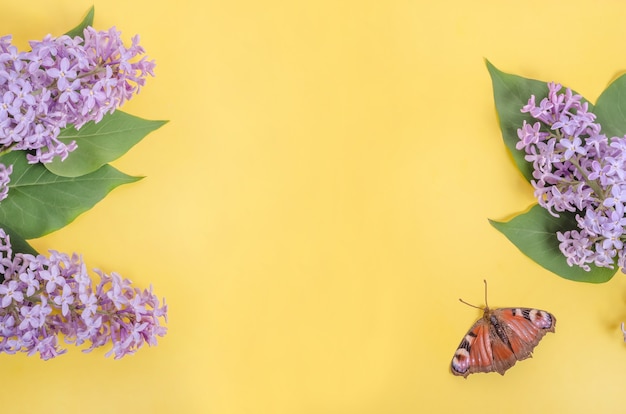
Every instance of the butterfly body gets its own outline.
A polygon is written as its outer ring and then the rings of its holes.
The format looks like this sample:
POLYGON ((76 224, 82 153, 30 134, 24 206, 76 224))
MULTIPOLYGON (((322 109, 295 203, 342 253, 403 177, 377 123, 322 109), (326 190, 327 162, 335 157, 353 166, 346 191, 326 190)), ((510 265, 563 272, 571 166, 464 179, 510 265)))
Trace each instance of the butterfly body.
POLYGON ((452 374, 466 377, 470 374, 480 372, 497 372, 502 375, 518 361, 531 357, 534 348, 547 332, 555 332, 556 317, 546 311, 529 308, 503 308, 491 309, 485 306, 482 318, 477 321, 466 334, 455 353, 451 365, 452 374))

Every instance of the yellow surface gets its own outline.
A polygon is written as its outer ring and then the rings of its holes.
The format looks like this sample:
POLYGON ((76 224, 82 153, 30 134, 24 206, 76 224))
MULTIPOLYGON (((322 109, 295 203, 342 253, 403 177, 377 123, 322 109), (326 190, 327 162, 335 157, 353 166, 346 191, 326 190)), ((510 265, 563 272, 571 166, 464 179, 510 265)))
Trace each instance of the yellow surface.
MULTIPOLYGON (((626 350, 618 324, 625 319, 626 276, 620 274, 604 285, 577 284, 558 278, 529 261, 487 223, 487 218, 503 219, 533 203, 531 189, 517 173, 501 142, 484 57, 506 72, 565 83, 594 101, 615 73, 626 68, 626 3, 618 1, 377 1, 373 0, 257 1, 232 0, 206 1, 95 0, 97 28, 115 25, 128 37, 138 32, 150 56, 157 60, 157 77, 124 110, 146 118, 172 120, 114 164, 123 171, 148 177, 139 183, 120 188, 65 229, 33 242, 37 248, 81 252, 89 266, 118 272, 166 297, 170 307, 169 334, 156 346, 119 361, 104 358, 104 350, 85 355, 73 347, 68 354, 48 362, 25 356, 1 356, 3 411, 15 413, 358 413, 623 412, 626 350), (518 364, 505 375, 471 375, 467 380, 450 375, 449 362, 458 344, 480 312, 459 303, 458 298, 482 305, 484 277, 490 282, 490 305, 539 307, 557 315, 557 333, 546 335, 531 359, 518 364)), ((48 33, 60 34, 80 20, 92 0, 4 2, 0 16, 1 33, 12 33, 20 47, 48 33)))

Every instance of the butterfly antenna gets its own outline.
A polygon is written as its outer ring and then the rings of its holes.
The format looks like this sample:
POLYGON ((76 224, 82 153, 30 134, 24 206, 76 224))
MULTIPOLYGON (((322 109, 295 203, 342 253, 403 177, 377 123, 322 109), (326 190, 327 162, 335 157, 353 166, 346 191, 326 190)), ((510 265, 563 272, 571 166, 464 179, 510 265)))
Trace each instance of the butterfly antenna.
MULTIPOLYGON (((459 301, 471 307, 482 310, 486 310, 488 309, 487 298, 487 284, 486 280, 484 280, 485 288, 485 308, 480 307, 469 303, 460 298, 459 297, 459 301)), ((626 336, 626 330, 625 332, 625 338, 626 336)))
POLYGON ((485 306, 488 310, 487 293, 487 284, 486 279, 484 279, 485 291, 485 306))
POLYGON ((481 309, 482 311, 482 308, 480 307, 469 303, 460 298, 459 299, 460 302, 465 304, 469 306, 477 309, 481 309))

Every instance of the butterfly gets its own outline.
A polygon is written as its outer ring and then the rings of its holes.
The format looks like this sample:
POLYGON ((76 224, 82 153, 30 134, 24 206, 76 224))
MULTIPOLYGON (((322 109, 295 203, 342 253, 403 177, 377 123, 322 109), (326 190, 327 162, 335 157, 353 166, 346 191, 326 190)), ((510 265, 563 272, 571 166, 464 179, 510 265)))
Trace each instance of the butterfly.
POLYGON ((463 303, 475 308, 482 309, 484 314, 471 328, 464 337, 455 353, 451 363, 451 370, 454 375, 462 376, 466 378, 469 374, 481 372, 497 372, 502 375, 518 361, 531 357, 534 348, 547 332, 555 332, 556 318, 551 314, 543 310, 528 308, 504 308, 490 309, 487 304, 487 283, 485 280, 485 308, 478 307, 459 299, 463 303))

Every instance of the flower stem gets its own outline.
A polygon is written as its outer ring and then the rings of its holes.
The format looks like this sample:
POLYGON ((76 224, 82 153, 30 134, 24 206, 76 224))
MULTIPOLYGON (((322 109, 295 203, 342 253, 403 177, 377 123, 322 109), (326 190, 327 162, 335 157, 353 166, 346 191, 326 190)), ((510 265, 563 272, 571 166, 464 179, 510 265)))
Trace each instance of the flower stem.
POLYGON ((581 174, 586 184, 590 187, 600 200, 604 200, 607 196, 605 192, 601 188, 596 180, 590 180, 586 172, 580 165, 577 158, 573 157, 569 160, 581 174))

